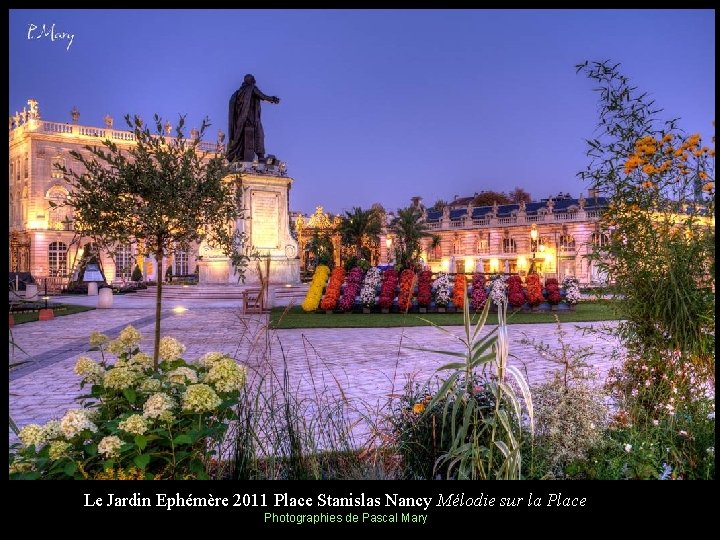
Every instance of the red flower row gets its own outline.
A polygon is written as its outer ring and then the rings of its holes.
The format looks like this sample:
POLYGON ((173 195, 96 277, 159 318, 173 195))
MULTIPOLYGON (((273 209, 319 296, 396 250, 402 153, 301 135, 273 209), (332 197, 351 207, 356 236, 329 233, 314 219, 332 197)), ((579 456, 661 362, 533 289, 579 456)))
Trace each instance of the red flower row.
POLYGON ((398 297, 398 302, 399 308, 402 312, 406 312, 410 308, 412 297, 414 281, 415 281, 415 274, 413 270, 409 269, 404 269, 400 276, 400 291, 398 297))
POLYGON ((527 295, 527 302, 532 306, 536 306, 540 304, 544 301, 544 297, 542 293, 542 289, 539 276, 536 274, 529 274, 526 279, 527 295))
POLYGON ((546 288, 548 299, 549 304, 558 304, 561 300, 561 296, 559 284, 557 279, 553 278, 548 278, 546 281, 546 288))
POLYGON ((487 298, 487 293, 485 290, 485 279, 483 273, 473 273, 472 283, 471 308, 477 311, 483 308, 487 298))
POLYGON ((383 276, 383 280, 379 297, 379 304, 382 309, 388 309, 390 308, 395 297, 395 291, 398 280, 397 272, 392 268, 385 270, 383 276))
POLYGON ((463 308, 465 300, 466 292, 466 279, 464 274, 455 274, 454 287, 452 299, 453 303, 458 309, 463 308))
POLYGON ((432 298, 431 284, 432 272, 428 270, 420 272, 418 279, 418 292, 417 297, 418 305, 422 307, 427 307, 430 305, 432 298))
POLYGON ((508 303, 513 307, 521 307, 525 302, 525 295, 523 291, 522 283, 520 277, 516 275, 512 275, 507 279, 508 303))
POLYGON ((325 294, 320 304, 320 309, 329 310, 335 309, 339 300, 341 287, 345 276, 345 272, 343 268, 339 266, 333 269, 325 294))

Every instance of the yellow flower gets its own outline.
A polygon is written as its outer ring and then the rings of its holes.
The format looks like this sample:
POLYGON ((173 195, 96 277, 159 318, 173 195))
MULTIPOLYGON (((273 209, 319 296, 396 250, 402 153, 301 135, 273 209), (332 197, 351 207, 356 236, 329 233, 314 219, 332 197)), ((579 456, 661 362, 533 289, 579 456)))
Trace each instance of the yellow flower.
POLYGON ((646 189, 649 189, 653 187, 654 185, 652 181, 647 180, 642 183, 642 187, 646 189))
POLYGON ((654 166, 650 164, 645 164, 647 165, 643 166, 643 172, 647 174, 652 174, 657 171, 656 170, 654 166))
POLYGON ((714 182, 707 182, 707 183, 703 185, 703 190, 707 192, 712 191, 714 188, 714 182))
POLYGON ((699 177, 704 180, 707 179, 708 175, 703 171, 700 171, 699 173, 699 177))
POLYGON ((420 414, 424 412, 425 408, 425 404, 423 403, 416 403, 413 407, 413 413, 418 414, 420 414))
POLYGON ((668 142, 672 140, 673 138, 673 134, 669 133, 668 133, 662 138, 663 142, 668 142))

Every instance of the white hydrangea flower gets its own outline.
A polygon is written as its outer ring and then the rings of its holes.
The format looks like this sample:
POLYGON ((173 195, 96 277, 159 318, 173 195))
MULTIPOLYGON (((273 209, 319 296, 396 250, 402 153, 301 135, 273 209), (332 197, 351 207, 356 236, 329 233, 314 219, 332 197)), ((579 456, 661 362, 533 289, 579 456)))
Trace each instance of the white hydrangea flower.
POLYGON ((139 368, 142 370, 153 368, 153 358, 149 355, 143 352, 139 352, 131 357, 130 362, 130 366, 139 368))
POLYGON ((161 360, 174 360, 180 358, 186 349, 185 346, 172 337, 164 337, 160 339, 159 350, 159 356, 161 360))
POLYGON ((115 367, 106 372, 103 378, 103 385, 107 388, 121 390, 132 387, 134 385, 138 382, 139 376, 136 370, 125 366, 115 367))
POLYGON ((67 454, 67 450, 71 447, 71 444, 67 442, 58 440, 50 443, 49 454, 49 458, 52 460, 57 460, 61 458, 67 454))
POLYGON ((131 434, 136 435, 142 435, 148 430, 148 426, 146 421, 144 417, 138 414, 133 414, 126 419, 120 422, 118 426, 119 429, 131 434))
POLYGON ((223 353, 219 352, 208 352, 198 359, 197 363, 202 367, 207 368, 211 368, 213 364, 219 360, 227 357, 227 355, 223 353))
POLYGON ((101 347, 107 344, 109 340, 108 336, 104 334, 97 331, 93 331, 90 336, 89 343, 91 347, 101 347))
POLYGON ((81 409, 73 409, 66 412, 65 416, 60 421, 60 427, 64 436, 69 439, 70 439, 85 430, 89 430, 92 432, 97 432, 97 427, 90 419, 86 411, 81 409))
POLYGON ((105 373, 105 368, 100 364, 85 356, 82 356, 78 358, 74 367, 74 373, 82 377, 86 381, 92 384, 99 384, 102 380, 105 373))
POLYGON ((232 358, 224 358, 214 363, 204 380, 208 383, 213 385, 217 391, 224 393, 239 390, 244 386, 246 379, 246 370, 244 366, 240 366, 232 358))
POLYGON ((155 393, 148 398, 143 407, 143 416, 147 418, 159 418, 161 414, 172 409, 175 405, 175 401, 168 395, 164 393, 155 393))
POLYGON ((222 401, 213 389, 209 386, 205 384, 195 384, 188 387, 184 395, 182 408, 191 412, 202 413, 211 411, 215 409, 220 405, 222 401))
POLYGON ((140 384, 139 389, 141 392, 148 393, 155 393, 160 391, 162 387, 162 384, 160 380, 153 378, 147 378, 140 384))
POLYGON ((99 453, 104 455, 107 458, 117 457, 119 455, 122 444, 122 440, 116 436, 106 436, 99 442, 97 448, 99 453))
POLYGON ((61 438, 63 434, 58 420, 49 420, 42 428, 42 438, 45 443, 61 438))
POLYGON ((177 384, 186 384, 188 383, 193 384, 198 382, 198 378, 196 372, 190 368, 186 367, 180 367, 167 373, 166 377, 168 381, 177 384))
POLYGON ((23 427, 18 434, 18 436, 24 446, 29 447, 29 446, 38 447, 44 445, 43 430, 39 424, 32 423, 23 427))

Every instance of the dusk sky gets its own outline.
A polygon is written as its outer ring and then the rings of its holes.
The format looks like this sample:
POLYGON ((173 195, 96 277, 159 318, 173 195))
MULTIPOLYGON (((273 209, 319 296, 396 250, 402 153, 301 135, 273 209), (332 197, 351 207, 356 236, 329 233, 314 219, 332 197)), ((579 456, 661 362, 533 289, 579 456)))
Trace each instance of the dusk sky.
POLYGON ((123 116, 129 112, 150 120, 155 112, 174 122, 179 114, 187 114, 188 127, 198 126, 205 115, 213 123, 205 140, 215 140, 218 128, 227 133, 228 101, 247 72, 255 75, 259 89, 282 99, 279 105, 262 103, 266 150, 288 163, 288 172, 294 179, 290 209, 311 213, 317 204, 334 213, 380 201, 388 210, 408 205, 412 195, 422 196, 426 205, 483 190, 508 191, 519 185, 538 199, 566 191, 576 197, 587 188, 575 175, 587 165, 584 138, 592 137, 597 120, 598 98, 591 81, 575 72, 574 65, 587 59, 620 61, 624 74, 643 91, 650 91, 665 118, 681 117, 680 127, 689 132, 700 132, 707 144, 715 131, 715 12, 711 10, 546 10, 416 10, 271 10, 265 11, 175 10, 14 10, 10 12, 9 115, 23 108, 31 96, 39 101, 42 119, 69 123, 73 105, 81 111, 80 124, 102 126, 106 112, 115 118, 115 127, 124 128, 123 116), (48 31, 54 23, 54 35, 37 38, 44 23, 48 31), (71 43, 61 33, 74 34, 71 43))

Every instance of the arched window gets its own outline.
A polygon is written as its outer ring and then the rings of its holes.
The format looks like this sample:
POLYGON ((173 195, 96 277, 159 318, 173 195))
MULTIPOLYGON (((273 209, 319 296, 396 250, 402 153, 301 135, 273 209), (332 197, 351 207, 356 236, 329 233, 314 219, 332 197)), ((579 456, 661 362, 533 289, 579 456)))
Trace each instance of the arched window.
POLYGON ((50 174, 51 178, 56 179, 63 179, 65 175, 56 167, 60 166, 65 167, 65 159, 59 155, 52 159, 51 164, 51 169, 50 174))
POLYGON ((24 160, 24 177, 28 179, 29 173, 29 157, 28 153, 25 153, 24 160))
POLYGON ((503 253, 516 253, 517 251, 515 240, 511 238, 504 238, 503 241, 503 253))
POLYGON ((15 216, 15 207, 14 194, 11 192, 9 195, 9 226, 13 227, 15 216))
POLYGON ((71 219, 70 216, 72 212, 71 208, 65 205, 68 194, 67 190, 60 186, 52 186, 45 195, 48 202, 49 229, 66 230, 71 219))
POLYGON ((177 250, 174 255, 174 267, 173 272, 175 276, 182 275, 188 275, 188 253, 183 250, 177 250))
POLYGON ((609 244, 609 239, 607 235, 603 233, 599 232, 594 232, 591 237, 592 245, 598 248, 606 248, 609 244))
POLYGON ((126 279, 130 279, 134 266, 134 260, 131 246, 128 244, 119 246, 115 254, 116 277, 121 277, 126 279))
POLYGON ((49 244, 48 249, 48 260, 49 276, 65 276, 67 273, 67 246, 65 243, 56 241, 49 244))
POLYGON ((562 234, 559 239, 559 247, 561 252, 571 252, 575 251, 575 240, 572 235, 562 234))
POLYGON ((453 250, 452 253, 456 255, 460 254, 461 252, 461 243, 459 238, 457 234, 454 235, 452 246, 453 250))
POLYGON ((490 240, 489 233, 480 233, 478 238, 477 247, 477 253, 482 254, 489 253, 490 249, 490 240))

